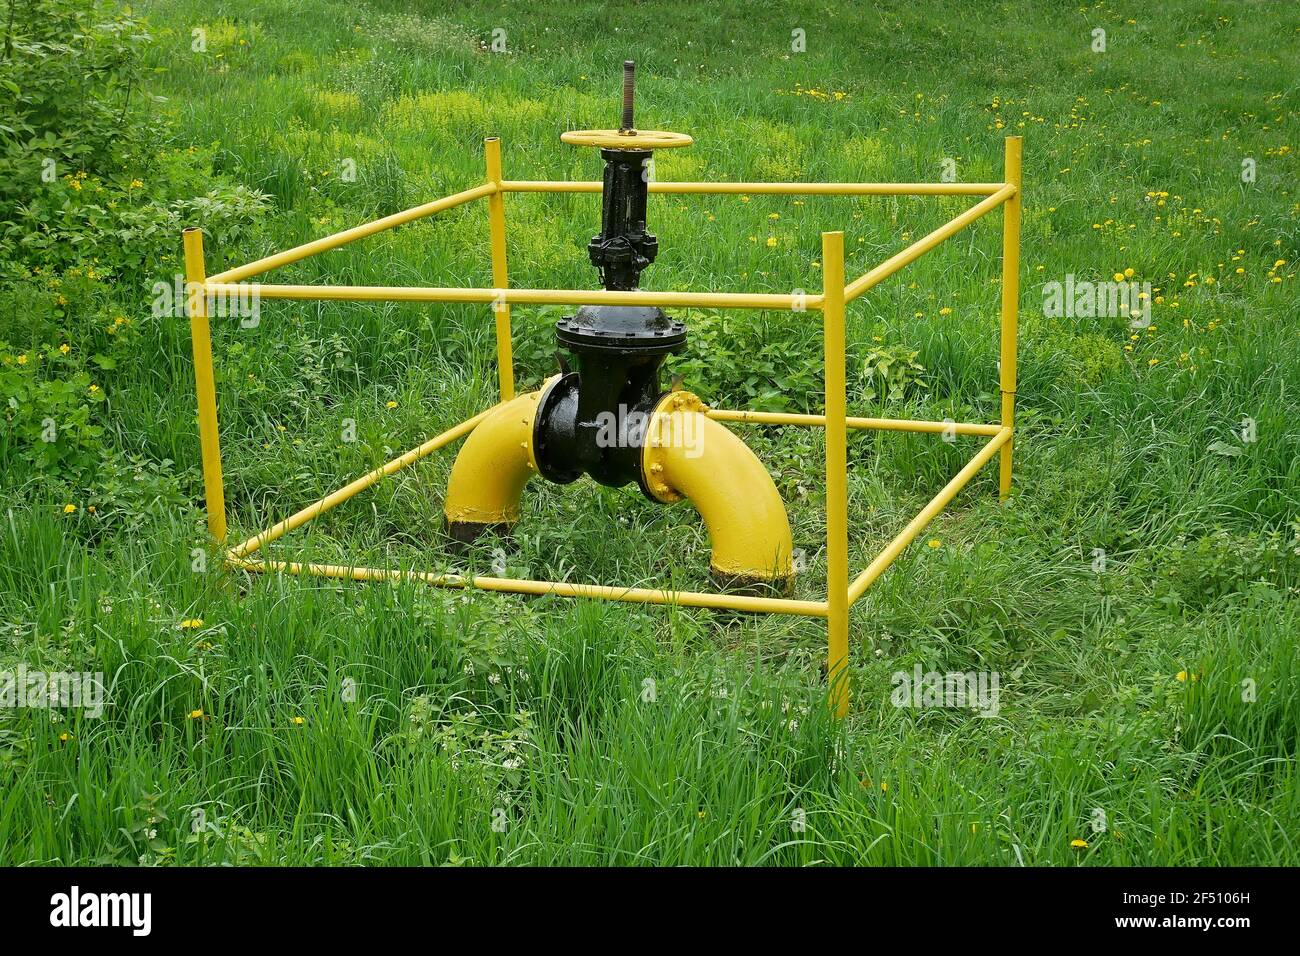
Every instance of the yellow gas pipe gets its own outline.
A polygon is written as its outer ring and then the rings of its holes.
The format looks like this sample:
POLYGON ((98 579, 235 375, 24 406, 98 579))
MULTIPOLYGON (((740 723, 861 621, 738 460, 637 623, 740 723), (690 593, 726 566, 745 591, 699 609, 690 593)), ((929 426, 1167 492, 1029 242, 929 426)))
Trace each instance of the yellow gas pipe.
POLYGON ((538 471, 532 445, 532 433, 540 396, 559 376, 555 376, 540 390, 523 394, 498 406, 471 432, 454 463, 443 506, 450 534, 462 540, 472 540, 480 531, 490 527, 506 528, 518 521, 520 497, 525 484, 538 471))
POLYGON ((642 452, 642 466, 646 486, 660 502, 670 503, 686 497, 701 515, 710 536, 712 573, 720 582, 733 587, 763 585, 788 593, 793 581, 792 536, 784 504, 764 465, 744 442, 724 426, 707 417, 705 405, 693 393, 678 391, 664 397, 651 418, 642 452))
MULTIPOLYGON (((694 394, 678 391, 664 397, 649 420, 642 452, 643 482, 657 500, 668 503, 687 498, 703 518, 712 543, 711 570, 721 582, 735 589, 771 588, 787 594, 793 579, 792 537, 783 502, 764 466, 743 441, 704 413, 708 411, 694 394)), ((538 469, 532 438, 539 400, 559 376, 555 376, 540 390, 523 394, 492 411, 473 431, 458 455, 449 480, 444 509, 450 534, 466 542, 487 528, 507 529, 519 520, 522 489, 538 469)))

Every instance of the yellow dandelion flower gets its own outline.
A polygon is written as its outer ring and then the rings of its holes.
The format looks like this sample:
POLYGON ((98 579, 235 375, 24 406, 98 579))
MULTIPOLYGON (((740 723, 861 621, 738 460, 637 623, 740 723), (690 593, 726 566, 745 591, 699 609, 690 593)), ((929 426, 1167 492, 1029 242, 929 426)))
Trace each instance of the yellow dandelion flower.
POLYGON ((927 546, 931 549, 937 549, 941 547, 941 541, 938 539, 931 539, 927 542, 927 546))
POLYGON ((388 401, 386 404, 386 408, 393 409, 397 408, 398 404, 396 401, 388 401))
POLYGON ((202 719, 204 716, 204 712, 201 708, 197 708, 188 713, 187 718, 193 720, 202 719))
POLYGON ((69 503, 64 506, 63 511, 66 514, 75 513, 78 509, 75 504, 69 503))
POLYGON ((1087 848, 1089 845, 1086 840, 1078 839, 1071 840, 1070 847, 1078 849, 1087 848))
POLYGON ((180 622, 179 627, 184 630, 201 628, 205 622, 200 618, 190 618, 180 622))
POLYGON ((1188 676, 1186 670, 1181 670, 1176 675, 1175 679, 1180 682, 1186 682, 1188 676))

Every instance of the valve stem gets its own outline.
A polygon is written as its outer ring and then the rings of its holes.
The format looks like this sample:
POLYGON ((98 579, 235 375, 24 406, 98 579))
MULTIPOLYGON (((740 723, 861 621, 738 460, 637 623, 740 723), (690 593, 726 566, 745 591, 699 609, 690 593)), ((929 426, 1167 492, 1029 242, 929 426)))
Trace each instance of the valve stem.
POLYGON ((635 133, 634 124, 635 61, 627 60, 623 64, 623 82, 622 119, 619 132, 623 135, 631 135, 635 133))

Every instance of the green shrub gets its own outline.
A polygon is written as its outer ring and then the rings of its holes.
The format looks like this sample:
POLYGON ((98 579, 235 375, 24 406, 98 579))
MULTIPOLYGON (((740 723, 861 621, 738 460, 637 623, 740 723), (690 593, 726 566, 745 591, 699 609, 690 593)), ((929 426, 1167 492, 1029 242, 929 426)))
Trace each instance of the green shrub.
POLYGON ((98 515, 141 516, 161 503, 182 501, 170 463, 145 466, 147 437, 136 433, 137 449, 121 448, 107 427, 110 398, 121 388, 159 387, 158 374, 171 375, 175 365, 161 360, 173 338, 163 324, 181 320, 174 292, 181 278, 180 234, 185 226, 200 225, 219 249, 236 255, 259 238, 255 230, 269 199, 261 193, 210 176, 210 155, 194 147, 176 148, 165 144, 166 127, 140 85, 142 56, 151 40, 141 21, 122 8, 95 0, 44 0, 10 7, 0 63, 0 87, 13 96, 15 107, 0 120, 0 426, 0 484, 68 502, 101 502, 98 515))
POLYGON ((118 178, 152 139, 157 127, 136 106, 152 97, 141 88, 142 52, 151 39, 142 22, 125 9, 99 0, 42 0, 21 4, 14 1, 3 21, 5 30, 0 68, 0 85, 13 97, 0 124, 0 209, 9 210, 30 200, 45 187, 90 168, 109 170, 118 178))
POLYGON ((1222 598, 1246 593, 1254 583, 1262 583, 1282 591, 1293 590, 1300 582, 1300 525, 1294 524, 1287 531, 1269 530, 1261 532, 1233 533, 1223 528, 1192 538, 1179 536, 1155 558, 1157 594, 1168 604, 1193 608, 1203 608, 1222 598))
POLYGON ((928 384, 925 380, 925 367, 916 361, 919 351, 900 346, 878 346, 869 350, 863 364, 861 376, 861 396, 870 401, 900 402, 912 396, 915 392, 928 388, 928 384))

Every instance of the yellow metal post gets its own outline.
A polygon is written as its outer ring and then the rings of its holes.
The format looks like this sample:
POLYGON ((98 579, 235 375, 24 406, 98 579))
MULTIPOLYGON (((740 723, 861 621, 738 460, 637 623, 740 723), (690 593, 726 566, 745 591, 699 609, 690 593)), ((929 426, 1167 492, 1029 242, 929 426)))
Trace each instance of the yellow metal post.
MULTIPOLYGON (((502 173, 500 142, 499 137, 485 138, 486 171, 488 183, 497 188, 488 197, 491 244, 492 276, 494 290, 504 290, 508 285, 504 207, 504 192, 501 187, 502 173)), ((501 402, 510 401, 514 396, 510 310, 509 303, 498 298, 493 304, 496 328, 496 338, 501 402)))
POLYGON ((199 427, 209 533, 219 542, 224 541, 226 534, 226 520, 210 332, 205 287, 206 272, 201 229, 191 227, 184 230, 183 236, 187 286, 187 311, 190 319, 192 350, 194 363, 199 427))
MULTIPOLYGON (((1014 431, 1018 319, 1022 182, 1022 141, 1020 136, 1010 136, 1005 139, 1004 177, 1007 184, 1016 186, 1015 193, 1004 204, 1000 365, 1001 421, 1003 426, 1014 431)), ((1005 500, 1011 491, 1013 440, 1009 438, 1000 450, 999 496, 1005 500)))
POLYGON ((848 572, 845 311, 845 278, 843 232, 822 233, 825 395, 826 522, 827 528, 828 680, 830 709, 837 718, 846 716, 848 708, 848 572))

